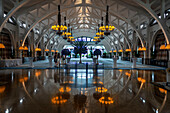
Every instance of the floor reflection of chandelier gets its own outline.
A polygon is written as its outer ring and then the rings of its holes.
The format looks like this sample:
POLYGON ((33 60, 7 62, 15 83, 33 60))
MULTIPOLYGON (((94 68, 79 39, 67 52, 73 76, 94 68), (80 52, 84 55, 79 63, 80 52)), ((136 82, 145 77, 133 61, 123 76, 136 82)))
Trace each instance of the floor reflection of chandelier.
POLYGON ((57 97, 53 97, 51 100, 52 103, 55 104, 63 104, 67 102, 67 99, 63 99, 62 96, 55 96, 57 97))
POLYGON ((113 99, 111 97, 107 96, 102 96, 99 100, 100 103, 105 104, 110 104, 114 103, 113 99))
POLYGON ((107 88, 101 87, 97 87, 96 90, 96 92, 98 92, 102 93, 107 92, 107 88))

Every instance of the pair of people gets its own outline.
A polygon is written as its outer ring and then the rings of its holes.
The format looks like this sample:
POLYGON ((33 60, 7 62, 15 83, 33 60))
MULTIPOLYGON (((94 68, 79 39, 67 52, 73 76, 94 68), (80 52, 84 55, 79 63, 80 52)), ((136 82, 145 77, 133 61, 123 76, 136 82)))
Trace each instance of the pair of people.
POLYGON ((59 66, 60 62, 61 61, 62 65, 65 61, 65 57, 63 55, 61 56, 59 55, 61 54, 56 52, 54 56, 54 61, 57 67, 59 66), (62 58, 63 59, 61 59, 61 58, 62 58))

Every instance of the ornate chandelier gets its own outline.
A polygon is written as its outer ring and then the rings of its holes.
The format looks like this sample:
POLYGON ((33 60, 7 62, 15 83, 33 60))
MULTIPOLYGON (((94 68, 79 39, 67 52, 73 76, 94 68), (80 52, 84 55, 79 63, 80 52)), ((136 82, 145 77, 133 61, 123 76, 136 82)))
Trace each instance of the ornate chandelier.
MULTIPOLYGON (((109 6, 107 6, 107 10, 106 10, 106 22, 105 22, 105 26, 104 25, 101 25, 101 27, 99 28, 99 30, 103 31, 105 36, 106 35, 107 36, 110 35, 110 32, 113 31, 115 28, 114 26, 109 25, 109 19, 108 19, 109 15, 108 16, 109 6)), ((103 21, 103 20, 102 21, 103 21)), ((102 23, 103 23, 103 22, 102 23)))
POLYGON ((61 36, 64 31, 67 30, 67 26, 65 25, 61 25, 61 18, 60 9, 60 5, 58 5, 58 25, 54 25, 50 28, 58 33, 56 34, 60 36, 61 36))
POLYGON ((74 37, 72 35, 72 27, 71 30, 71 35, 67 38, 67 42, 70 42, 75 41, 74 37))
MULTIPOLYGON (((62 33, 62 35, 64 40, 66 40, 70 35, 71 37, 70 29, 70 25, 68 23, 68 29, 63 31, 65 32, 62 33)), ((66 22, 66 17, 64 17, 65 27, 67 25, 66 22)))

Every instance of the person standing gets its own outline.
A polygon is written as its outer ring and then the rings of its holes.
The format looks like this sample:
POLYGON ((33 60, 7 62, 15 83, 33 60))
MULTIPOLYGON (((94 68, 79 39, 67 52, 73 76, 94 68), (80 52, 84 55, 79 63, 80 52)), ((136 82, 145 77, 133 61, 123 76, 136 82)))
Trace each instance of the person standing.
POLYGON ((55 64, 57 64, 57 52, 55 52, 54 59, 55 64))
POLYGON ((57 61, 56 66, 59 66, 60 62, 60 59, 61 57, 59 52, 57 55, 57 61))

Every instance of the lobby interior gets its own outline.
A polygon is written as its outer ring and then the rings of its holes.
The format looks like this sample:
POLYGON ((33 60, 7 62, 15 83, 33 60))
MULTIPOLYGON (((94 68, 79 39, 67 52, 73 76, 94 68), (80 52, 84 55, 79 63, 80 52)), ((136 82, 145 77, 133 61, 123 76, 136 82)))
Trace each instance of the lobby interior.
POLYGON ((0 0, 0 113, 170 113, 170 38, 170 0, 0 0))

